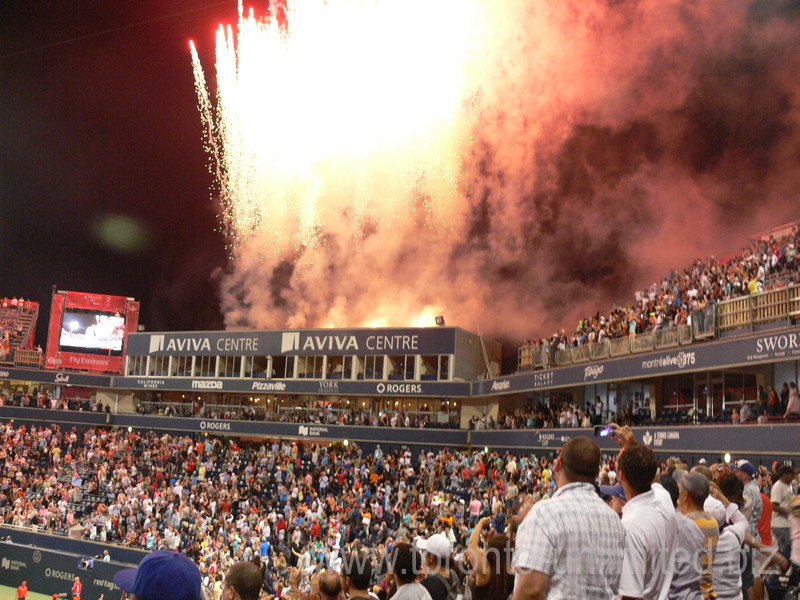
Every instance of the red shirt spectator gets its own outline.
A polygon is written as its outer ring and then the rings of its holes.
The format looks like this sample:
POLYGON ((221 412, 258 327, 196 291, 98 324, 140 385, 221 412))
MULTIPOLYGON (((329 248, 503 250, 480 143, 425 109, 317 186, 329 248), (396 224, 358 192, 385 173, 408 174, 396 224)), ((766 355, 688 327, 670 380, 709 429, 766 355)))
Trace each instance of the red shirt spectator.
POLYGON ((771 525, 773 509, 771 499, 761 491, 762 505, 762 512, 757 526, 759 535, 761 539, 761 543, 771 546, 772 544, 772 530, 771 525))

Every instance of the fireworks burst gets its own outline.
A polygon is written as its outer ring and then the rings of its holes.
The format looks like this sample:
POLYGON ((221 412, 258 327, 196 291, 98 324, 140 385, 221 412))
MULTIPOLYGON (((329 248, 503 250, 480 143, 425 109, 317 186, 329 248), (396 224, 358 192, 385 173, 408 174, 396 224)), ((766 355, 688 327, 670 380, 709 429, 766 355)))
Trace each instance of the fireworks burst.
POLYGON ((231 260, 220 282, 223 314, 230 326, 280 327, 432 324, 431 315, 446 313, 448 322, 516 337, 535 330, 538 323, 590 313, 613 301, 625 301, 633 291, 694 257, 733 249, 718 242, 796 218, 797 171, 799 30, 791 3, 744 0, 610 2, 599 0, 289 0, 276 18, 239 7, 238 23, 217 32, 215 78, 207 84, 197 51, 192 51, 200 110, 231 260))
POLYGON ((199 105, 222 205, 222 217, 236 271, 258 263, 266 276, 288 260, 299 271, 335 269, 335 261, 363 250, 353 247, 380 230, 399 236, 423 228, 438 236, 453 236, 460 226, 461 150, 469 135, 464 126, 463 58, 466 53, 472 16, 462 0, 412 1, 358 0, 288 2, 285 28, 274 18, 245 11, 240 3, 237 29, 220 25, 216 43, 216 99, 212 102, 197 51, 192 44, 192 57, 199 105))

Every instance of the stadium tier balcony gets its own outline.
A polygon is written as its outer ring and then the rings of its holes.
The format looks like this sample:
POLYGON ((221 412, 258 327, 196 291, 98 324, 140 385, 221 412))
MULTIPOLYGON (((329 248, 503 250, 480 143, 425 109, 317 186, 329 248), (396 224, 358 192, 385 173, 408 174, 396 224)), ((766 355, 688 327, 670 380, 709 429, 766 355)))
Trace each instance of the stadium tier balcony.
POLYGON ((33 349, 33 344, 38 316, 39 306, 37 302, 15 298, 0 299, 0 363, 21 366, 41 366, 41 353, 33 349))
POLYGON ((607 316, 596 316, 581 320, 574 335, 569 335, 563 330, 547 338, 527 342, 518 349, 518 371, 526 371, 585 363, 634 354, 689 345, 705 340, 769 329, 777 329, 795 324, 800 320, 800 272, 796 254, 800 241, 800 222, 794 222, 759 236, 742 253, 721 262, 712 258, 696 261, 681 272, 673 271, 658 284, 637 293, 635 302, 626 307, 617 307, 607 316))

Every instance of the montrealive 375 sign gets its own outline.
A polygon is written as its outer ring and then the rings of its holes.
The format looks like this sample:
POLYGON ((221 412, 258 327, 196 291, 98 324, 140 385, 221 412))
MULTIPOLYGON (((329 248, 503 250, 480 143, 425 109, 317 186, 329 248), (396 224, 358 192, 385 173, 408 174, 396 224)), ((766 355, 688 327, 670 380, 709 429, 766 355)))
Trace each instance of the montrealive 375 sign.
POLYGON ((328 329, 273 331, 146 333, 131 334, 128 338, 128 356, 207 356, 224 355, 228 356, 333 355, 455 354, 456 327, 430 327, 426 328, 380 329, 328 329))
POLYGON ((588 384, 599 382, 645 378, 650 376, 728 368, 751 364, 800 359, 800 328, 787 331, 762 333, 744 338, 694 344, 657 352, 635 354, 615 359, 531 372, 494 379, 473 382, 471 395, 478 397, 588 384))

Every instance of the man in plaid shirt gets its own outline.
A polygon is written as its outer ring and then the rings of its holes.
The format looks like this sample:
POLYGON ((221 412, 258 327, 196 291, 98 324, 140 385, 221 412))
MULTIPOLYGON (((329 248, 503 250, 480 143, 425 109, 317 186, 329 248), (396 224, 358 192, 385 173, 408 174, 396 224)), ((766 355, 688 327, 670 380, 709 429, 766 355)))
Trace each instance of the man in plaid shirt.
POLYGON ((521 524, 517 533, 514 563, 517 575, 513 600, 565 599, 572 600, 616 600, 624 550, 624 531, 618 516, 599 496, 594 486, 601 462, 601 453, 597 444, 591 438, 579 437, 567 442, 553 465, 558 490, 551 499, 541 501, 534 505, 521 524))

